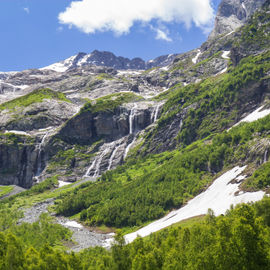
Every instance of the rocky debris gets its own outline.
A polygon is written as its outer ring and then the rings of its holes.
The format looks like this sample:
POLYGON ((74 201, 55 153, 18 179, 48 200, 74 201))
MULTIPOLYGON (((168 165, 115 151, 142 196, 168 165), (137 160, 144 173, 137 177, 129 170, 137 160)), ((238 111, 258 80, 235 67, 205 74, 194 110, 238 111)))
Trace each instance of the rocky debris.
MULTIPOLYGON (((104 234, 93 232, 88 229, 75 221, 72 221, 66 218, 57 216, 55 218, 55 222, 67 228, 73 232, 72 239, 75 243, 71 248, 71 250, 77 252, 83 249, 91 247, 100 246, 106 246, 106 240, 112 238, 112 234, 104 234)), ((54 205, 54 199, 52 198, 36 204, 33 206, 24 210, 24 217, 19 220, 17 224, 28 223, 33 223, 39 220, 41 214, 45 213, 49 213, 48 211, 48 207, 54 205)))
POLYGON ((83 249, 91 247, 100 246, 106 246, 106 242, 110 239, 112 239, 112 235, 110 234, 103 234, 94 232, 83 226, 75 221, 70 221, 69 219, 62 217, 56 217, 56 219, 57 223, 67 228, 73 232, 72 239, 75 243, 71 248, 72 251, 77 252, 78 252, 83 249))
POLYGON ((235 30, 244 24, 248 19, 256 10, 262 6, 265 0, 222 0, 219 6, 218 12, 215 21, 215 26, 209 37, 211 39, 212 39, 219 35, 229 33, 235 30))
POLYGON ((48 207, 54 204, 54 199, 52 198, 53 199, 48 199, 42 202, 38 203, 31 207, 24 210, 24 217, 19 220, 18 223, 19 224, 23 223, 24 222, 29 223, 33 223, 39 220, 40 215, 43 213, 48 213, 48 207))

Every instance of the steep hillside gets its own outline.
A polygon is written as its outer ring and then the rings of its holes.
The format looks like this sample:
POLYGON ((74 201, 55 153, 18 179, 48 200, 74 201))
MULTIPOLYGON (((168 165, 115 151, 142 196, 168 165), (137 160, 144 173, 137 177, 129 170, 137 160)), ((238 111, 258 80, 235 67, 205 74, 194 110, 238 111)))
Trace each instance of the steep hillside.
POLYGON ((0 269, 47 269, 48 261, 53 265, 51 269, 141 269, 269 269, 269 199, 264 195, 269 195, 270 111, 270 1, 231 1, 223 0, 218 15, 226 18, 219 29, 217 24, 212 36, 199 48, 183 54, 159 58, 141 67, 129 66, 133 60, 118 58, 109 53, 95 51, 91 55, 81 54, 47 68, 0 74, 0 184, 9 186, 0 186, 0 242, 0 269), (65 251, 69 250, 78 251, 92 246, 103 246, 74 254, 65 251), (232 26, 227 22, 236 14, 240 22, 232 26), (118 244, 107 250, 103 248, 112 246, 114 232, 118 244), (145 237, 154 232, 159 232, 144 239, 135 240, 138 235, 145 237), (11 250, 15 250, 18 257, 12 259, 11 250), (254 204, 235 206, 253 200, 254 204), (158 231, 172 225, 176 227, 158 231))

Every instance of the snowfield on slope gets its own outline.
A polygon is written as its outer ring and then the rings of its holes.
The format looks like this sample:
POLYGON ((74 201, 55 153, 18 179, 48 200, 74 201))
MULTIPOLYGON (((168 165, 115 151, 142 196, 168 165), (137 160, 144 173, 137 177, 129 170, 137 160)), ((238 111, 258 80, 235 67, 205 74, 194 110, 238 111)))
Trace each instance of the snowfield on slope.
POLYGON ((238 125, 243 122, 253 122, 257 120, 265 117, 270 114, 270 109, 267 109, 263 110, 264 106, 262 106, 260 107, 251 113, 234 125, 234 127, 238 125))
POLYGON ((127 243, 130 243, 139 236, 144 237, 183 220, 200 215, 206 214, 209 208, 210 208, 214 211, 215 215, 220 215, 225 213, 229 209, 231 205, 235 205, 241 203, 253 202, 261 200, 265 193, 261 191, 257 192, 248 193, 240 192, 239 187, 240 183, 246 177, 240 174, 245 170, 246 166, 242 167, 237 166, 216 179, 208 189, 191 200, 184 206, 177 210, 171 212, 166 216, 142 228, 135 232, 126 235, 125 239, 127 243), (235 179, 234 183, 231 182, 235 179))

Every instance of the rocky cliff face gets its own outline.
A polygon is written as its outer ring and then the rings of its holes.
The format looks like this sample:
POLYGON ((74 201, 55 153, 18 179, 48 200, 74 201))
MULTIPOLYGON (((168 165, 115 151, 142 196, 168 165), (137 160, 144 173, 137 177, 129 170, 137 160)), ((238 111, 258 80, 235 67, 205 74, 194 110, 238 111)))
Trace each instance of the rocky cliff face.
POLYGON ((0 184, 13 184, 18 185, 22 187, 27 188, 31 187, 33 183, 33 178, 35 174, 37 163, 38 152, 35 147, 34 143, 26 138, 21 138, 18 136, 9 134, 5 136, 1 135, 0 156, 0 184))
POLYGON ((212 39, 219 35, 229 33, 233 31, 243 25, 248 19, 258 8, 262 6, 265 0, 222 0, 220 5, 218 11, 215 21, 215 26, 209 37, 212 39))
POLYGON ((121 106, 112 111, 101 111, 97 113, 85 112, 79 114, 66 123, 59 133, 59 137, 63 140, 69 143, 86 144, 90 145, 92 143, 101 139, 109 142, 117 140, 129 134, 135 133, 151 124, 151 112, 152 108, 142 104, 138 105, 128 104, 125 106, 121 106), (133 111, 136 105, 136 112, 133 111))

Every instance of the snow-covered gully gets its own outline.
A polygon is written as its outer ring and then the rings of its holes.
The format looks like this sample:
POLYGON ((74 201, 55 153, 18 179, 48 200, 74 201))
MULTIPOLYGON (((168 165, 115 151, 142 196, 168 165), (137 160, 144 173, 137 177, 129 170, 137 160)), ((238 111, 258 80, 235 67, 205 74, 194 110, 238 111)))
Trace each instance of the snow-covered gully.
POLYGON ((198 52, 196 56, 192 59, 192 61, 195 65, 198 61, 199 56, 202 54, 202 53, 200 49, 198 49, 197 52, 198 52))
POLYGON ((144 237, 149 235, 154 232, 158 231, 180 221, 200 215, 206 214, 210 207, 216 215, 224 214, 231 205, 235 205, 241 203, 254 202, 262 199, 265 193, 261 191, 250 193, 244 193, 239 190, 239 186, 245 176, 240 174, 245 170, 246 166, 240 167, 238 166, 225 173, 214 181, 212 184, 207 190, 188 202, 185 206, 177 210, 171 212, 166 216, 142 228, 135 232, 126 235, 125 238, 126 242, 129 243, 136 239, 139 236, 144 237))
POLYGON ((270 114, 270 109, 264 109, 264 106, 261 106, 241 120, 236 124, 235 123, 234 127, 238 125, 243 122, 253 122, 260 119, 265 117, 270 114))

